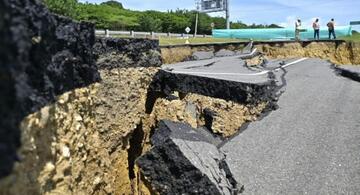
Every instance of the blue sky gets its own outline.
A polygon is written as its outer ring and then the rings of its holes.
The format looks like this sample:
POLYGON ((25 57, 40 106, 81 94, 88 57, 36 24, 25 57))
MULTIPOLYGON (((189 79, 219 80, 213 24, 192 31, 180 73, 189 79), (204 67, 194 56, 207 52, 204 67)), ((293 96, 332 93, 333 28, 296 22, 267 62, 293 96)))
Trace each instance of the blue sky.
MULTIPOLYGON (((285 26, 293 26, 294 20, 298 17, 302 19, 305 25, 311 25, 312 20, 315 18, 320 18, 321 24, 325 25, 330 18, 335 18, 338 25, 348 25, 350 21, 355 20, 360 21, 360 0, 230 0, 231 9, 230 12, 232 21, 240 20, 248 24, 254 23, 269 24, 273 23, 285 26)), ((165 11, 171 9, 194 9, 195 5, 194 0, 177 0, 173 1, 169 0, 118 0, 123 4, 125 8, 135 10, 154 10, 165 11)), ((80 0, 80 2, 99 3, 104 2, 104 0, 80 0)), ((221 12, 214 15, 225 16, 221 12)), ((360 25, 355 29, 360 30, 360 25)))

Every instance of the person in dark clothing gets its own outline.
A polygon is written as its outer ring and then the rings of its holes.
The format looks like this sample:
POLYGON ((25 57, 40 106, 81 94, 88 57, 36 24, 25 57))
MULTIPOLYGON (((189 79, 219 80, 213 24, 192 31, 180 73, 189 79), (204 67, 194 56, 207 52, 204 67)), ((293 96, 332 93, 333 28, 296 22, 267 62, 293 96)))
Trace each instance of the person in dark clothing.
POLYGON ((295 40, 298 41, 300 40, 300 36, 301 26, 301 21, 302 20, 298 19, 297 20, 295 23, 295 40))
POLYGON ((315 39, 319 40, 320 28, 319 19, 316 19, 314 23, 313 22, 314 35, 314 39, 315 39))
POLYGON ((329 38, 330 40, 332 35, 334 39, 336 39, 335 28, 335 24, 334 19, 330 19, 332 20, 327 24, 329 33, 329 38))

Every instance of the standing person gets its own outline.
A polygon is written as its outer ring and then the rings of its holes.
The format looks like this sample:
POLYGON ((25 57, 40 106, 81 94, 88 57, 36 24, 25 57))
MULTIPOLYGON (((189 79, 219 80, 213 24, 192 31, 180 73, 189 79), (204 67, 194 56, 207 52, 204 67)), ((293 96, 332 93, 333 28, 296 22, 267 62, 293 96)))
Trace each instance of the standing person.
POLYGON ((336 39, 335 28, 335 23, 333 17, 330 22, 329 21, 327 25, 328 27, 329 35, 329 39, 331 39, 331 35, 333 35, 333 38, 336 39))
POLYGON ((300 39, 300 35, 301 21, 302 20, 298 19, 297 20, 295 23, 295 40, 299 41, 300 39))
POLYGON ((320 28, 319 19, 316 19, 314 23, 313 22, 314 35, 314 39, 315 39, 319 40, 320 28))

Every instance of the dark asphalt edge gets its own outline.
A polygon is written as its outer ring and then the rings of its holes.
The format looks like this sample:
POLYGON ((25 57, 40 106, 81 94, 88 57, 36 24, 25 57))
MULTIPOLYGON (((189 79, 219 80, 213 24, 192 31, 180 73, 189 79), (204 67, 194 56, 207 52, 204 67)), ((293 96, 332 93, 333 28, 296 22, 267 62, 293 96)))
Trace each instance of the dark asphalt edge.
POLYGON ((171 94, 172 91, 177 91, 185 94, 189 93, 193 93, 220 99, 229 100, 239 103, 243 103, 251 105, 257 105, 258 102, 266 101, 271 103, 275 98, 274 89, 276 89, 276 84, 274 80, 271 80, 254 84, 254 83, 239 82, 200 76, 182 74, 178 74, 163 70, 161 70, 154 76, 153 80, 148 89, 147 107, 146 112, 150 113, 152 109, 155 99, 161 96, 165 97, 171 94))
POLYGON ((341 76, 349 79, 355 81, 360 82, 360 73, 351 71, 343 68, 342 67, 338 65, 332 64, 331 67, 335 72, 338 76, 341 76))

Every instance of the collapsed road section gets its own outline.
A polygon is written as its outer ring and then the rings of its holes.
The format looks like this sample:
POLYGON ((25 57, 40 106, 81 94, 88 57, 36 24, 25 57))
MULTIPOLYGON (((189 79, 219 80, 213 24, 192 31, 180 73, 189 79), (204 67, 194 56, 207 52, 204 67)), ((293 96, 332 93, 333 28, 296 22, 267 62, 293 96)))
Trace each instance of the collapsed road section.
MULTIPOLYGON (((226 159, 218 150, 213 141, 199 132, 201 130, 194 130, 188 125, 169 122, 171 121, 161 121, 159 125, 151 139, 153 148, 142 156, 138 158, 137 162, 145 179, 149 181, 153 190, 165 194, 181 194, 185 193, 216 194, 236 194, 242 191, 242 186, 236 182, 241 182, 233 179, 232 174, 227 168, 226 159)), ((158 98, 165 97, 170 97, 175 91, 179 93, 179 99, 183 98, 189 93, 194 93, 212 97, 230 100, 238 103, 255 105, 266 101, 268 109, 275 108, 276 93, 276 84, 271 72, 255 72, 246 68, 243 60, 243 56, 235 55, 236 56, 220 57, 209 60, 192 61, 188 62, 164 66, 155 76, 153 81, 148 90, 147 112, 152 113, 154 104, 158 98), (225 73, 224 71, 232 70, 232 72, 225 73)), ((210 115, 210 120, 206 120, 205 126, 210 130, 212 125, 206 123, 212 123, 211 114, 210 115)))
MULTIPOLYGON (((4 38, 0 40, 1 70, 1 114, 3 118, 0 122, 0 167, 1 171, 0 194, 149 194, 154 193, 134 161, 152 148, 150 138, 156 131, 157 124, 162 120, 171 120, 189 124, 196 129, 206 126, 219 136, 228 137, 234 134, 244 123, 255 120, 265 107, 266 101, 254 105, 256 94, 264 94, 265 99, 270 98, 266 85, 255 85, 232 81, 221 81, 218 85, 224 88, 224 97, 220 89, 216 89, 216 79, 186 76, 165 84, 161 78, 178 77, 168 72, 160 71, 161 61, 159 43, 155 40, 133 39, 95 39, 93 25, 86 23, 80 23, 49 13, 46 8, 37 1, 0 0, 0 33, 4 38), (186 90, 191 81, 182 86, 174 83, 186 79, 198 82, 198 90, 195 85, 186 90), (148 111, 147 100, 152 99, 155 92, 161 94, 148 111), (212 83, 210 88, 206 88, 207 83, 212 83)), ((216 186, 212 179, 199 178, 208 181, 210 185, 216 186)), ((236 188, 229 178, 230 189, 236 188)), ((218 169, 222 173, 226 166, 219 162, 223 166, 218 169)), ((218 191, 223 189, 215 186, 218 191)), ((219 159, 223 158, 219 152, 219 159)))
MULTIPOLYGON (((0 40, 0 61, 2 65, 0 80, 1 102, 0 111, 2 118, 0 122, 0 194, 140 194, 173 193, 190 191, 195 192, 205 188, 204 192, 223 194, 234 194, 242 191, 242 187, 246 180, 237 179, 237 170, 232 170, 233 164, 225 163, 226 157, 217 149, 222 139, 231 137, 245 124, 256 120, 266 108, 276 108, 278 84, 271 73, 249 69, 241 58, 244 53, 253 53, 220 50, 215 53, 204 53, 197 55, 198 59, 210 54, 207 60, 171 65, 160 68, 166 52, 161 53, 158 41, 143 39, 95 39, 93 25, 86 23, 80 23, 49 13, 44 6, 35 1, 25 0, 0 0, 0 35, 5 38, 0 40), (198 162, 205 161, 201 167, 198 162), (212 156, 208 152, 208 148, 212 151, 212 156), (190 180, 194 183, 183 183, 190 180)), ((273 48, 266 48, 268 52, 277 55, 273 48)), ((354 54, 351 62, 358 60, 354 54)))
MULTIPOLYGON (((260 102, 268 102, 270 107, 274 107, 275 93, 276 85, 271 72, 257 72, 251 71, 246 68, 243 60, 238 56, 216 58, 209 60, 193 61, 164 66, 155 77, 153 82, 149 88, 149 92, 154 94, 154 96, 159 95, 159 92, 166 93, 161 95, 170 95, 174 90, 184 94, 192 93, 201 94, 207 96, 229 100, 240 103, 252 104, 256 104, 260 102)), ((151 110, 153 103, 156 99, 156 97, 148 100, 148 111, 151 110)))

